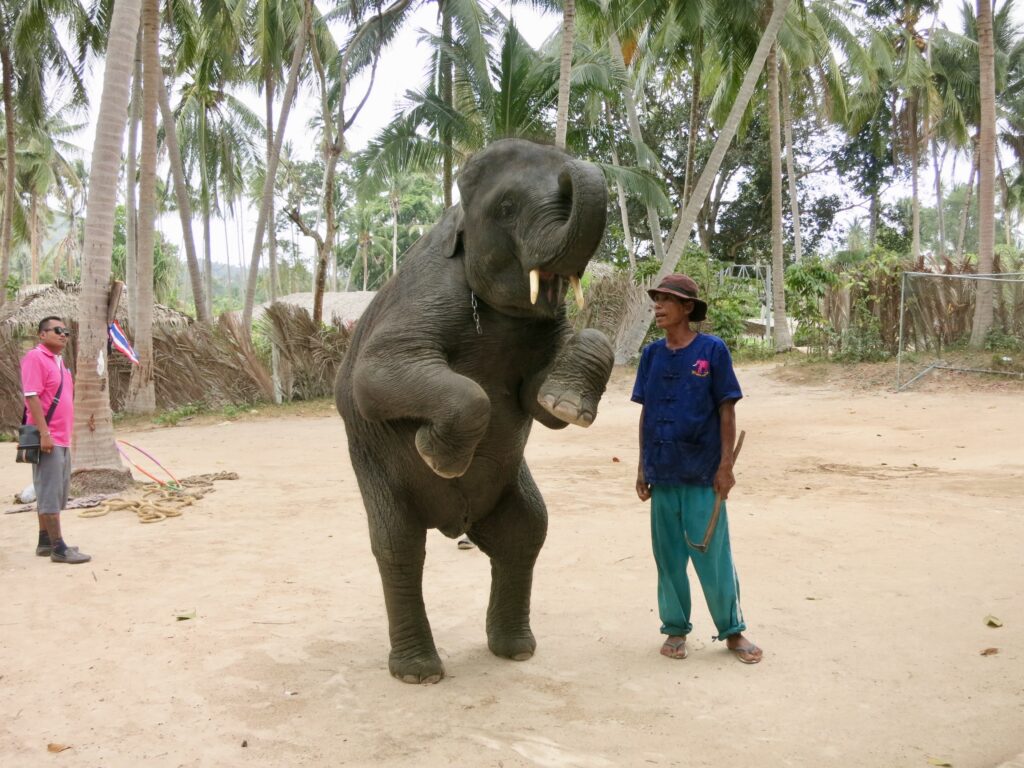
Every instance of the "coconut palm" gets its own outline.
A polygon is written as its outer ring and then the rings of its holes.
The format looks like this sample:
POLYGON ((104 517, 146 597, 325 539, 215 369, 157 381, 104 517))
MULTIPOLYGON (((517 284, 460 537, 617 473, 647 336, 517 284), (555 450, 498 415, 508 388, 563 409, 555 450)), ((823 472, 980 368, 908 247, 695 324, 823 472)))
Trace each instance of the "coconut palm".
MULTIPOLYGON (((74 58, 64 43, 70 38, 81 52, 100 47, 100 37, 80 0, 37 0, 33 2, 0 2, 0 68, 2 76, 2 100, 4 119, 4 165, 3 208, 0 217, 0 286, 6 286, 12 249, 15 199, 16 157, 15 125, 38 126, 44 122, 51 83, 60 82, 69 90, 72 104, 80 107, 86 103, 86 90, 81 74, 83 57, 74 58)), ((5 302, 6 291, 0 289, 0 306, 5 302)))
MULTIPOLYGON (((672 239, 655 279, 655 284, 673 271, 684 250, 699 210, 704 204, 729 145, 737 132, 741 120, 754 93, 756 85, 785 16, 790 0, 777 0, 761 35, 760 41, 743 74, 734 100, 706 164, 695 186, 693 194, 678 215, 676 225, 677 236, 672 239)), ((627 326, 621 329, 617 339, 616 362, 624 362, 634 355, 640 347, 650 325, 653 310, 646 305, 627 326)), ((740 71, 739 64, 730 60, 730 67, 736 72, 740 71)))
POLYGON ((91 164, 83 258, 76 387, 73 462, 78 472, 102 472, 107 487, 122 488, 130 481, 130 474, 123 469, 113 437, 106 358, 110 264, 114 214, 130 86, 130 74, 139 24, 141 0, 117 0, 112 10, 103 85, 91 164))
MULTIPOLYGON (((977 20, 980 76, 979 89, 980 106, 979 143, 979 234, 978 273, 983 274, 992 273, 994 256, 994 186, 996 151, 996 112, 995 51, 991 0, 977 0, 977 20)), ((977 287, 976 302, 970 344, 973 348, 982 348, 993 319, 993 283, 981 280, 977 287)))
POLYGON ((156 214, 157 126, 159 92, 163 75, 159 57, 159 17, 158 0, 143 0, 142 23, 143 88, 141 115, 141 143, 139 201, 139 217, 137 231, 135 325, 133 329, 135 350, 138 357, 138 364, 133 366, 125 406, 127 413, 152 413, 156 407, 154 380, 152 327, 154 294, 154 237, 156 214))

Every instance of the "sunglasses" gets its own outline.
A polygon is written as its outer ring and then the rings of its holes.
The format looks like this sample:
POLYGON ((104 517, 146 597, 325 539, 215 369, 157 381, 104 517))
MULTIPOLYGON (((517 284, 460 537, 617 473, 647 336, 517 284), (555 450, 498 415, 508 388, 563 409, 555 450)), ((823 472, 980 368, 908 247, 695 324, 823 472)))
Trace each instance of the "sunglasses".
POLYGON ((61 327, 54 327, 45 330, 50 331, 60 336, 64 336, 68 337, 72 334, 67 328, 61 327))

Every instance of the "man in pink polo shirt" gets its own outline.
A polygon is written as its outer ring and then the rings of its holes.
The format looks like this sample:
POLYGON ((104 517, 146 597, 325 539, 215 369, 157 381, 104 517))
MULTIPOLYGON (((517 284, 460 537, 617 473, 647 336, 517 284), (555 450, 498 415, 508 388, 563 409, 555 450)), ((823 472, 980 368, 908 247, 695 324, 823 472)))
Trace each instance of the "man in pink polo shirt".
POLYGON ((33 466, 33 482, 36 495, 39 526, 39 539, 35 554, 49 557, 53 562, 73 564, 88 562, 92 557, 65 543, 61 535, 60 514, 68 501, 71 469, 71 441, 74 415, 73 404, 74 395, 72 377, 64 364, 62 356, 69 333, 61 317, 49 316, 40 321, 38 328, 40 343, 22 358, 21 375, 28 422, 37 426, 40 433, 41 450, 39 463, 33 466))

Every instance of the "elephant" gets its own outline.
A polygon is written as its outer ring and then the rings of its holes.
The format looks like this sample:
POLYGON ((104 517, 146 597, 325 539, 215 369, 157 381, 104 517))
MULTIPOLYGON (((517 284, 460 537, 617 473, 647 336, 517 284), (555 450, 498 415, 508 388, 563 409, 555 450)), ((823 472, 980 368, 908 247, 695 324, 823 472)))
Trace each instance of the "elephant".
POLYGON ((457 177, 460 200, 408 250, 397 273, 381 288, 357 323, 339 370, 335 392, 369 525, 371 546, 382 579, 390 638, 389 670, 394 677, 409 683, 436 683, 446 675, 427 618, 421 589, 427 529, 436 528, 451 539, 467 535, 491 561, 491 587, 486 619, 487 647, 498 657, 528 660, 537 648, 529 619, 533 569, 547 532, 547 509, 523 457, 533 420, 551 429, 592 424, 615 361, 610 341, 596 329, 573 331, 566 317, 565 300, 570 288, 582 302, 581 276, 603 237, 607 206, 606 184, 601 170, 556 148, 520 139, 502 139, 473 154, 457 177))

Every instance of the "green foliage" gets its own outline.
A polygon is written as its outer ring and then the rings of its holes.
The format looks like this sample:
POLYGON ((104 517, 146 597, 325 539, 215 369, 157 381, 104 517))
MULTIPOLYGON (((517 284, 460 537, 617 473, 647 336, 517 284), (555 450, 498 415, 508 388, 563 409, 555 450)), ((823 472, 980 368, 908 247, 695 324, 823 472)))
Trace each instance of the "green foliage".
POLYGON ((879 319, 871 313, 863 303, 858 303, 854 307, 850 325, 841 335, 840 350, 832 357, 839 362, 877 362, 890 357, 881 338, 879 319))
POLYGON ((785 282, 787 310, 798 323, 794 344, 823 350, 827 344, 831 326, 822 313, 823 303, 827 290, 838 286, 840 282, 839 276, 819 259, 810 258, 799 264, 794 264, 786 269, 785 282))
POLYGON ((984 341, 984 349, 995 352, 1024 352, 1024 340, 1020 336, 1006 331, 994 325, 988 332, 984 341))
POLYGON ((224 406, 221 410, 221 412, 226 419, 234 419, 249 412, 250 408, 249 404, 231 404, 224 406))
POLYGON ((5 286, 4 286, 7 299, 12 300, 16 298, 17 293, 21 286, 21 281, 19 276, 12 271, 9 275, 5 286))
POLYGON ((203 403, 188 403, 186 404, 162 413, 158 415, 153 419, 153 423, 163 426, 174 426, 184 419, 190 418, 205 412, 207 408, 203 403))

